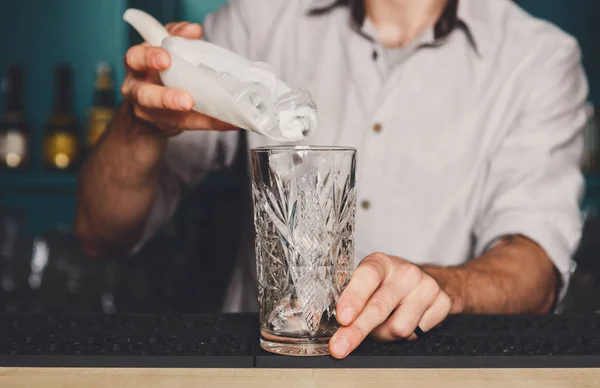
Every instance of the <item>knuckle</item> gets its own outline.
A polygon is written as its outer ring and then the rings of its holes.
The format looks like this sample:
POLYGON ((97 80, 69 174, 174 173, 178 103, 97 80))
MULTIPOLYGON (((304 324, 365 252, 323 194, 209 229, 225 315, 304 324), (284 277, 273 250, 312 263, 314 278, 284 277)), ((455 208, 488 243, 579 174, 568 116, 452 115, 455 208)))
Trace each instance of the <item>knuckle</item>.
POLYGON ((122 95, 125 99, 128 99, 129 89, 128 80, 126 79, 123 83, 121 87, 120 91, 122 95))
POLYGON ((145 113, 143 109, 137 105, 134 105, 133 108, 133 112, 135 116, 141 119, 145 119, 145 113))
POLYGON ((147 105, 147 94, 145 90, 144 86, 137 86, 134 90, 133 94, 138 104, 143 105, 147 105))
POLYGON ((438 283, 432 277, 428 276, 424 276, 422 280, 424 286, 428 289, 430 293, 437 296, 440 293, 441 289, 438 283))
POLYGON ((137 82, 131 76, 127 76, 124 81, 121 87, 121 92, 125 99, 129 100, 129 101, 133 100, 133 91, 136 86, 137 82))
POLYGON ((135 46, 128 49, 125 55, 125 62, 129 67, 134 61, 136 48, 135 46))
POLYGON ((369 255, 365 258, 365 260, 370 261, 384 261, 388 260, 389 256, 381 252, 376 252, 369 255))
POLYGON ((176 105, 176 92, 172 90, 167 90, 163 95, 161 101, 162 106, 163 104, 163 108, 168 108, 175 107, 176 105))
POLYGON ((148 66, 152 64, 153 59, 156 54, 156 48, 151 48, 146 51, 144 59, 146 64, 148 66))
POLYGON ((403 266, 401 273, 407 278, 412 279, 419 281, 422 278, 423 274, 421 270, 417 265, 410 263, 405 263, 403 266))
POLYGON ((441 307, 445 313, 444 315, 448 315, 451 309, 452 305, 451 299, 450 298, 446 293, 442 291, 439 295, 438 297, 439 297, 441 301, 440 303, 442 307, 441 307))
POLYGON ((191 23, 186 21, 182 21, 177 23, 173 30, 173 33, 177 33, 179 32, 186 26, 191 23))
POLYGON ((359 272, 360 274, 362 271, 362 276, 370 278, 376 278, 380 279, 382 274, 379 266, 376 262, 372 261, 363 261, 361 264, 359 272))
POLYGON ((377 297, 379 298, 373 298, 370 303, 372 308, 374 311, 374 316, 380 320, 383 320, 387 318, 391 309, 388 302, 383 298, 381 297, 377 297))
POLYGON ((390 322, 390 333, 393 337, 398 338, 407 338, 411 336, 414 330, 410 326, 407 322, 402 320, 397 319, 390 322))
POLYGON ((348 328, 351 330, 351 336, 354 338, 358 338, 362 340, 363 339, 367 337, 369 333, 367 329, 361 326, 356 325, 358 326, 352 326, 348 328))
POLYGON ((171 22, 165 26, 170 31, 174 30, 181 22, 175 21, 176 22, 171 22))
POLYGON ((129 48, 125 56, 125 60, 128 67, 140 67, 140 62, 143 57, 145 51, 148 51, 141 45, 137 45, 129 48))

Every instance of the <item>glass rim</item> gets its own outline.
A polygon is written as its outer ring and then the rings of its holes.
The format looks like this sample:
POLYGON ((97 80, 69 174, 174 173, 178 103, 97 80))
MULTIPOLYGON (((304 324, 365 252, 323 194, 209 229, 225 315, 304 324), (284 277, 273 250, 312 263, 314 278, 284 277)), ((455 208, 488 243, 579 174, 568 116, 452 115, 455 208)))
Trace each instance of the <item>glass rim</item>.
POLYGON ((256 153, 260 153, 274 151, 298 151, 319 152, 330 151, 351 152, 355 152, 358 150, 354 147, 336 146, 314 146, 292 145, 276 145, 274 146, 263 146, 252 148, 250 152, 256 153))

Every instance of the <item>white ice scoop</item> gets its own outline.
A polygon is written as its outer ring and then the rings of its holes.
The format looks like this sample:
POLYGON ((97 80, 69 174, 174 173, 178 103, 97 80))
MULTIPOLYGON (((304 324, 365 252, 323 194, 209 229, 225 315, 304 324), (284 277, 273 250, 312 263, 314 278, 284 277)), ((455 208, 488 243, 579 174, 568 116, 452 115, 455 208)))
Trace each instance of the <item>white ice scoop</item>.
POLYGON ((189 93, 194 98, 194 110, 247 130, 253 131, 276 141, 283 142, 298 141, 314 132, 316 128, 316 107, 310 94, 303 90, 293 90, 285 83, 277 78, 270 66, 261 62, 253 62, 220 46, 200 40, 193 40, 180 37, 171 37, 167 31, 156 19, 144 12, 136 9, 128 9, 123 18, 152 46, 164 48, 171 56, 171 67, 160 73, 163 84, 168 87, 180 89, 189 93))

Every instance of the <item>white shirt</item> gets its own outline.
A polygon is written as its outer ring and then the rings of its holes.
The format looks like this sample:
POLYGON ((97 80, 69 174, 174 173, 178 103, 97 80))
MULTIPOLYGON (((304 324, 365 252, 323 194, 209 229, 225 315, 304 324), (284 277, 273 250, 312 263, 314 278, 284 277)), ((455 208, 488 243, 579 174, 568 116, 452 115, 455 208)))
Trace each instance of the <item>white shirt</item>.
MULTIPOLYGON (((248 57, 269 63, 288 84, 309 90, 317 104, 319 129, 303 144, 352 146, 358 149, 358 202, 355 237, 357 261, 374 251, 396 255, 418 264, 459 265, 482 254, 492 242, 506 234, 522 234, 537 242, 545 250, 562 276, 562 296, 571 274, 571 257, 579 243, 582 226, 579 208, 584 182, 578 166, 583 151, 582 130, 589 113, 586 101, 588 89, 577 41, 556 27, 527 14, 510 0, 452 0, 442 19, 409 50, 400 54, 384 50, 377 42, 373 27, 360 19, 360 5, 351 9, 341 0, 234 0, 205 20, 205 38, 248 57)), ((141 246, 173 215, 183 190, 200 184, 208 172, 232 162, 237 151, 238 132, 189 131, 169 141, 162 183, 141 246)), ((257 299, 251 216, 242 226, 245 236, 230 283, 223 311, 256 311, 257 299)), ((271 143, 258 135, 248 135, 250 148, 271 143)))

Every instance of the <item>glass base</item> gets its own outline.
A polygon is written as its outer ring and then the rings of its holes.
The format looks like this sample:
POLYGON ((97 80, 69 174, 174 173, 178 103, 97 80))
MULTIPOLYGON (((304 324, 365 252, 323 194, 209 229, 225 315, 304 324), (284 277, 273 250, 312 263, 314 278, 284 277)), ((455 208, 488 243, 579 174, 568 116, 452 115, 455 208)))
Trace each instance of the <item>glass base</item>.
POLYGON ((277 336, 271 334, 267 334, 263 332, 260 341, 261 347, 265 350, 269 352, 281 355, 310 357, 313 356, 325 356, 330 354, 328 344, 330 337, 326 338, 311 339, 309 338, 293 338, 277 336))

